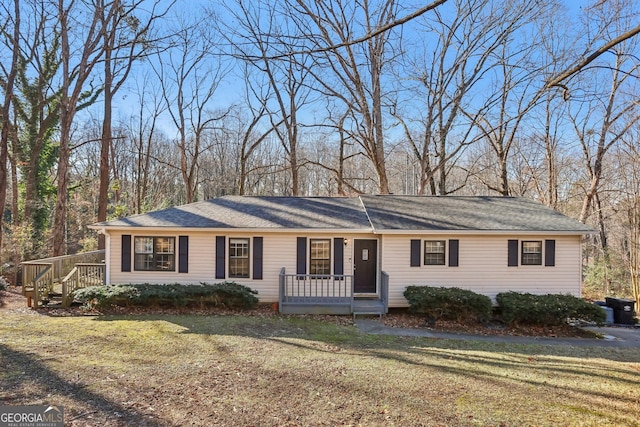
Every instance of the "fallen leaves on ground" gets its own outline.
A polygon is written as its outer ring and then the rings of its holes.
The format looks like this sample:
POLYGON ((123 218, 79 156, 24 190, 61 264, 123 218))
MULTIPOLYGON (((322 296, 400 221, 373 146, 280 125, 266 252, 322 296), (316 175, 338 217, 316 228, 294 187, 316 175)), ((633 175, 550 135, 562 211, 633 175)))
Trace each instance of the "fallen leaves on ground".
MULTIPOLYGON (((423 316, 411 313, 406 309, 390 309, 389 313, 381 319, 386 326, 402 328, 422 328, 435 331, 481 335, 535 336, 544 337, 575 337, 594 338, 592 333, 570 325, 550 326, 526 325, 508 326, 498 322, 479 323, 475 322, 460 322, 440 320, 431 326, 423 316)), ((91 308, 75 305, 69 308, 51 307, 42 307, 32 311, 55 317, 78 316, 125 315, 203 315, 230 316, 237 315, 263 317, 281 316, 273 304, 260 304, 256 308, 248 310, 233 310, 217 307, 202 307, 198 306, 178 307, 150 306, 113 306, 101 308, 91 308)), ((21 295, 19 287, 10 287, 5 291, 0 291, 0 307, 11 310, 27 311, 32 309, 26 308, 26 299, 21 295)), ((329 322, 340 325, 353 325, 353 320, 351 316, 326 315, 292 315, 291 317, 307 318, 329 322)))

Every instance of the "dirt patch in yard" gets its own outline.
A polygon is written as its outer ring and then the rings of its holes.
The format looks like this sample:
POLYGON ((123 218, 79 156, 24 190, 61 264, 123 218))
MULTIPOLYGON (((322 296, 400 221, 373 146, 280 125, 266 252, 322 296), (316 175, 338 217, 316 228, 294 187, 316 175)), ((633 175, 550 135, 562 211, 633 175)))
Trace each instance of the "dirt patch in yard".
MULTIPOLYGON (((266 317, 284 316, 278 313, 275 306, 271 304, 262 304, 251 310, 232 310, 216 307, 114 306, 102 308, 88 308, 76 305, 69 308, 45 307, 32 310, 26 306, 26 300, 21 294, 20 288, 11 286, 5 291, 0 291, 0 308, 8 310, 29 311, 55 317, 78 316, 127 315, 143 315, 147 314, 162 315, 204 315, 231 316, 236 315, 266 317)), ((411 313, 406 309, 390 309, 389 313, 381 319, 386 326, 402 328, 420 328, 434 331, 460 333, 486 336, 493 335, 548 337, 571 337, 594 338, 596 334, 568 324, 557 326, 508 326, 499 322, 478 323, 474 322, 465 323, 448 321, 438 321, 434 324, 429 324, 425 317, 411 313)), ((353 325, 353 320, 351 316, 321 315, 296 315, 291 317, 309 318, 341 325, 353 325)))

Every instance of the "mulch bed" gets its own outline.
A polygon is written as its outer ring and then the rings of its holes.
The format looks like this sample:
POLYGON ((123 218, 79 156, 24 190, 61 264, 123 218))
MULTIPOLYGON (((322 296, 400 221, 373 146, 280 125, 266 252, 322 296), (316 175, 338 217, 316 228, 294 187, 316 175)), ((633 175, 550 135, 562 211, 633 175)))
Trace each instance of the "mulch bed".
MULTIPOLYGON (((239 315, 265 317, 281 316, 272 304, 262 304, 251 310, 230 310, 218 307, 115 306, 100 308, 88 308, 76 305, 69 308, 51 307, 44 307, 33 309, 27 307, 26 300, 22 295, 19 287, 10 286, 6 291, 0 291, 0 309, 14 311, 38 313, 49 316, 60 317, 72 316, 135 315, 163 314, 168 315, 214 315, 218 316, 239 315)), ((410 313, 405 309, 390 309, 389 314, 381 318, 384 324, 391 327, 406 328, 422 328, 435 331, 482 335, 534 336, 541 337, 573 337, 594 338, 594 333, 567 324, 558 326, 508 326, 498 322, 493 322, 484 324, 475 322, 465 323, 440 320, 430 325, 424 317, 410 313)), ((295 315, 295 317, 309 318, 334 323, 340 325, 353 325, 352 316, 322 315, 295 315)))

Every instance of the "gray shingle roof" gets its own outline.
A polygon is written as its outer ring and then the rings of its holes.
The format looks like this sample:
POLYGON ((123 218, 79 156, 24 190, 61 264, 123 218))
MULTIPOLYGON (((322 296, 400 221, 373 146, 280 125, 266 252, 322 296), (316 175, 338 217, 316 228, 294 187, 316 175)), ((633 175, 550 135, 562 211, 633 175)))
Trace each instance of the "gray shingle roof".
POLYGON ((589 233, 593 231, 590 227, 532 200, 518 197, 414 196, 362 196, 363 203, 366 207, 371 223, 375 231, 387 230, 464 231, 515 231, 536 232, 540 231, 589 233))
POLYGON ((432 231, 553 232, 588 233, 594 232, 591 228, 537 202, 525 198, 509 197, 405 196, 385 195, 381 196, 342 197, 288 197, 228 196, 128 217, 121 219, 94 224, 93 228, 108 227, 118 228, 127 227, 242 229, 336 229, 386 231, 432 231))
POLYGON ((360 201, 357 197, 283 197, 224 196, 206 201, 198 202, 116 220, 95 224, 96 227, 104 226, 109 227, 155 227, 220 228, 271 229, 370 229, 371 227, 360 201))

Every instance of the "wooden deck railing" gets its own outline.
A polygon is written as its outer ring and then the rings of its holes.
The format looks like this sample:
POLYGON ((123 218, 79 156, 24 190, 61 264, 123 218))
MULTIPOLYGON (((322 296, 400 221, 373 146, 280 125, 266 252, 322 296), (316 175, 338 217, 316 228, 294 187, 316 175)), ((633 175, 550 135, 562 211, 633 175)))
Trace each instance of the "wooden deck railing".
POLYGON ((105 284, 105 264, 99 263, 78 263, 62 281, 62 303, 63 307, 68 307, 73 301, 72 293, 74 290, 92 286, 97 286, 105 284))
POLYGON ((27 298, 27 302, 29 307, 33 305, 37 307, 42 300, 47 297, 49 293, 53 291, 53 275, 53 265, 50 263, 32 263, 27 273, 26 272, 28 282, 24 282, 25 278, 25 274, 23 272, 23 283, 27 284, 23 286, 23 295, 27 298))
POLYGON ((41 302, 53 289, 54 283, 60 283, 74 268, 78 264, 93 264, 103 262, 105 253, 105 250, 99 250, 71 255, 62 256, 22 262, 22 277, 23 295, 27 297, 29 306, 31 306, 32 298, 36 308, 41 302))

